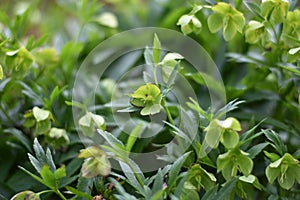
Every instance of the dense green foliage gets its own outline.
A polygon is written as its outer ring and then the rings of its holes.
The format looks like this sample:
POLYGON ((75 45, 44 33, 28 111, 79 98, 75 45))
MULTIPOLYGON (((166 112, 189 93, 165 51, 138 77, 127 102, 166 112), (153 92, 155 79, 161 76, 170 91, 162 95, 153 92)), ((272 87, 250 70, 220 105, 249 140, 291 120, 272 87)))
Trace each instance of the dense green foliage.
MULTIPOLYGON (((133 0, 125 1, 119 0, 107 1, 85 0, 27 1, 0 1, 0 187, 0 199, 122 199, 126 200, 143 199, 155 200, 166 199, 300 199, 300 143, 300 13, 298 0, 231 1, 133 0), (164 44, 159 34, 154 34, 146 47, 137 55, 130 54, 123 59, 122 68, 128 71, 139 65, 147 64, 147 69, 139 79, 143 82, 122 79, 116 70, 107 71, 99 82, 99 89, 94 93, 95 107, 89 107, 92 96, 87 96, 84 102, 73 101, 72 93, 77 71, 90 52, 101 42, 113 35, 129 29, 148 26, 167 28, 181 32, 201 44, 216 64, 221 75, 223 83, 206 73, 193 70, 190 63, 180 54, 164 50, 164 44), (154 171, 143 173, 140 167, 129 156, 134 153, 145 153, 167 145, 166 155, 160 155, 156 158, 169 164, 154 171), (172 96, 178 77, 184 77, 194 90, 196 96, 181 104, 172 96), (129 113, 135 124, 127 134, 119 127, 114 118, 112 109, 122 113, 129 113), (209 96, 211 91, 218 94, 226 91, 226 105, 214 107, 209 96), (164 123, 158 134, 145 138, 140 138, 152 123, 164 123), (128 100, 121 107, 113 101, 126 96, 128 100), (74 107, 79 110, 79 120, 75 122, 73 116, 74 107), (165 116, 162 122, 151 121, 161 114, 165 116), (105 141, 98 145, 90 145, 99 138, 105 141), (117 161, 123 170, 116 170, 113 166, 117 161)), ((113 70, 118 63, 112 63, 113 70)))

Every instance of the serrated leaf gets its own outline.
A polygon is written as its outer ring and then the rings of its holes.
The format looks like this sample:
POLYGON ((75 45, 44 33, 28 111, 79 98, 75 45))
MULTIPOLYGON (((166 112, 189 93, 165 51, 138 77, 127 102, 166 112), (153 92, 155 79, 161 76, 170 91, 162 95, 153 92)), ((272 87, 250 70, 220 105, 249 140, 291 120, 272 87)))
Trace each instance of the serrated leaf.
POLYGON ((57 180, 61 179, 66 176, 66 168, 64 165, 62 166, 55 171, 54 174, 55 179, 57 180))
POLYGON ((56 170, 56 166, 55 166, 51 152, 49 148, 47 148, 46 151, 46 158, 45 156, 46 162, 49 166, 52 172, 54 172, 56 170))
POLYGON ((40 163, 35 157, 28 153, 28 155, 30 162, 32 165, 37 171, 38 172, 40 172, 41 167, 45 164, 44 163, 40 163))
POLYGON ((41 168, 40 173, 40 174, 43 179, 49 188, 54 189, 54 190, 58 189, 58 185, 57 183, 54 175, 50 169, 49 165, 45 165, 41 168))

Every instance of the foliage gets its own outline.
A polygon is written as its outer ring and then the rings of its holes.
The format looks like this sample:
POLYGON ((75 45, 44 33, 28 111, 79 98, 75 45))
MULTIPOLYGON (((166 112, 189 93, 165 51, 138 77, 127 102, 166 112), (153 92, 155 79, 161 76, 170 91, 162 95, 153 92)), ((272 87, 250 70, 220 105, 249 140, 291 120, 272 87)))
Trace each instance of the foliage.
POLYGON ((46 1, 5 1, 0 3, 0 132, 0 164, 0 199, 149 199, 153 200, 174 199, 299 199, 300 169, 299 159, 300 117, 300 11, 298 2, 282 0, 246 1, 201 1, 187 2, 178 0, 154 1, 98 1, 94 0, 46 1), (127 80, 114 76, 115 71, 108 71, 99 82, 99 91, 95 92, 95 107, 89 107, 92 96, 86 96, 83 103, 72 100, 72 88, 75 81, 76 73, 86 57, 98 44, 113 35, 128 29, 146 26, 157 26, 180 31, 202 45, 217 65, 224 83, 227 105, 213 107, 208 90, 220 93, 224 86, 208 73, 193 70, 187 59, 178 53, 165 50, 159 34, 154 34, 153 39, 138 56, 125 57, 122 64, 127 71, 135 69, 134 64, 146 65, 147 69, 143 71, 142 81, 127 80), (156 150, 163 146, 167 149, 164 155, 156 156, 159 161, 169 163, 153 172, 143 173, 140 165, 133 160, 134 155, 156 150), (175 86, 182 77, 191 85, 196 96, 180 104, 174 97, 175 86), (129 124, 129 134, 117 126, 113 111, 130 114, 135 125, 129 124), (161 127, 156 135, 143 137, 151 126, 161 127), (128 97, 126 102, 120 106, 114 100, 114 89, 117 99, 128 97), (73 121, 73 109, 78 109, 78 121, 73 121), (120 166, 119 170, 113 168, 114 162, 120 166), (97 146, 91 144, 96 141, 103 141, 97 146), (158 116, 166 116, 163 122, 158 116))

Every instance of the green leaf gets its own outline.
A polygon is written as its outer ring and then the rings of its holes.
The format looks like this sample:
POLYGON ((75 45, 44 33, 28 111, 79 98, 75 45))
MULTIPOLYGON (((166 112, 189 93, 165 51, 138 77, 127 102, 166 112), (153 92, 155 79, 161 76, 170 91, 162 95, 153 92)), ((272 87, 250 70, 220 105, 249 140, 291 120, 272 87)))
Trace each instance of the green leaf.
POLYGON ((129 135, 128 140, 127 138, 126 151, 130 152, 139 135, 140 135, 143 129, 143 125, 142 124, 138 124, 131 132, 129 135))
POLYGON ((171 69, 169 68, 164 67, 163 70, 163 80, 167 83, 167 87, 169 88, 173 87, 172 86, 175 82, 178 72, 180 68, 180 61, 176 62, 176 64, 174 68, 173 67, 171 73, 167 72, 169 71, 164 69, 171 69))
POLYGON ((149 48, 149 47, 146 46, 144 53, 144 58, 147 65, 150 65, 154 63, 153 58, 153 54, 149 48))
POLYGON ((54 165, 53 159, 51 154, 50 149, 47 149, 46 154, 45 152, 39 143, 37 139, 38 138, 35 138, 33 147, 36 158, 32 156, 32 155, 28 153, 29 158, 31 163, 40 174, 40 169, 46 164, 48 164, 53 172, 56 170, 55 163, 54 165))
MULTIPOLYGON (((20 169, 29 175, 37 181, 48 187, 48 183, 41 178, 30 172, 24 168, 20 166, 19 167, 20 169)), ((51 189, 50 186, 49 188, 51 189)))
POLYGON ((32 152, 31 145, 31 141, 27 138, 23 132, 15 128, 9 128, 4 130, 5 133, 11 133, 12 135, 18 139, 18 141, 24 145, 25 148, 26 146, 27 151, 31 153, 32 152))
POLYGON ((247 152, 248 153, 250 158, 253 159, 268 145, 270 144, 267 143, 262 143, 258 144, 250 148, 247 152))
POLYGON ((66 176, 66 168, 64 165, 62 166, 55 171, 54 174, 55 179, 57 180, 61 179, 66 176))
POLYGON ((54 190, 58 189, 58 185, 56 181, 56 179, 54 175, 50 169, 49 165, 45 165, 41 168, 40 173, 40 174, 46 184, 49 188, 54 190))
POLYGON ((79 197, 83 197, 85 199, 92 200, 93 198, 91 195, 87 194, 86 193, 79 190, 70 186, 66 186, 66 189, 72 193, 78 196, 79 197))
POLYGON ((161 52, 161 44, 158 38, 157 34, 154 34, 153 47, 153 60, 155 64, 158 64, 160 62, 161 52))
POLYGON ((187 158, 190 154, 190 152, 187 152, 174 162, 171 167, 169 174, 168 185, 168 187, 172 188, 175 183, 182 166, 187 158))
POLYGON ((266 151, 264 151, 264 154, 273 162, 280 159, 280 156, 279 155, 274 153, 270 153, 266 151))
POLYGON ((153 193, 159 192, 159 191, 163 190, 163 175, 161 169, 159 169, 155 177, 154 182, 152 188, 153 193))
POLYGON ((207 192, 205 194, 202 198, 201 200, 221 200, 228 199, 231 195, 235 188, 238 180, 237 178, 234 178, 224 183, 222 187, 219 191, 217 191, 218 187, 218 186, 215 187, 211 189, 207 192))
POLYGON ((198 193, 194 190, 186 189, 184 187, 180 196, 180 200, 200 200, 200 197, 198 193))
POLYGON ((284 144, 282 140, 276 132, 272 130, 262 130, 262 131, 264 134, 273 144, 271 144, 280 155, 282 155, 287 152, 287 148, 285 144, 284 144))
POLYGON ((3 78, 3 69, 1 63, 0 65, 0 80, 4 79, 3 78))
POLYGON ((33 52, 33 54, 35 58, 35 62, 40 65, 44 67, 45 66, 52 66, 58 63, 58 56, 55 48, 41 48, 43 49, 39 49, 33 52))
POLYGON ((296 47, 298 48, 293 48, 288 51, 288 53, 293 55, 300 51, 300 47, 296 47))

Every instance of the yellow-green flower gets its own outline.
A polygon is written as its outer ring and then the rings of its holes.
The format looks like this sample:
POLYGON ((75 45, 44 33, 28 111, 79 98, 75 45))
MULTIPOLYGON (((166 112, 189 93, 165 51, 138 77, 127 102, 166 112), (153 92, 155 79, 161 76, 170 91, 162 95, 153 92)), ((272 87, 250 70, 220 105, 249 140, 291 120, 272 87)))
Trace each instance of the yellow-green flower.
POLYGON ((132 98, 131 103, 133 106, 144 108, 141 110, 141 115, 150 115, 155 114, 160 112, 160 104, 162 99, 162 95, 160 90, 158 86, 154 84, 148 83, 147 84, 140 87, 132 94, 131 95, 132 98))

